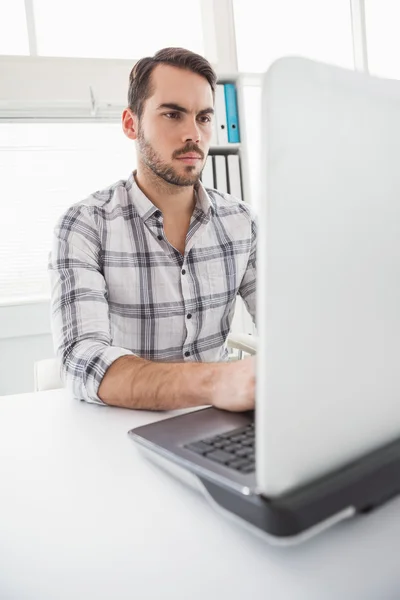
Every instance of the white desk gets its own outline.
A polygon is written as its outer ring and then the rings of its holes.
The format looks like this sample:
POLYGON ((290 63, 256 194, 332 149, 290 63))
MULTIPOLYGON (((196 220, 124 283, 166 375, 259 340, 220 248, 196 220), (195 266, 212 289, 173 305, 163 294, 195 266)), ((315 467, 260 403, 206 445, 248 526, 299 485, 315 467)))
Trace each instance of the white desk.
POLYGON ((400 500, 393 501, 373 514, 344 523, 301 545, 289 548, 272 547, 214 511, 205 498, 143 458, 127 435, 128 429, 169 415, 94 406, 71 400, 64 390, 0 397, 0 599, 5 600, 98 600, 102 599, 247 600, 398 600, 400 596, 400 500))

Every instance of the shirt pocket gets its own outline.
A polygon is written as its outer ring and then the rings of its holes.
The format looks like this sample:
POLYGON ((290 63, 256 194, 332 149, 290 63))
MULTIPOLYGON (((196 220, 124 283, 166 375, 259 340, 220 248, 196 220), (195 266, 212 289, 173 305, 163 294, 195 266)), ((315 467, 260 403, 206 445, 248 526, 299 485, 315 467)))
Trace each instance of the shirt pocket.
POLYGON ((236 256, 231 259, 228 259, 223 257, 211 260, 206 262, 206 272, 210 287, 213 293, 217 293, 229 291, 233 291, 238 292, 242 280, 246 269, 246 264, 245 257, 236 256))

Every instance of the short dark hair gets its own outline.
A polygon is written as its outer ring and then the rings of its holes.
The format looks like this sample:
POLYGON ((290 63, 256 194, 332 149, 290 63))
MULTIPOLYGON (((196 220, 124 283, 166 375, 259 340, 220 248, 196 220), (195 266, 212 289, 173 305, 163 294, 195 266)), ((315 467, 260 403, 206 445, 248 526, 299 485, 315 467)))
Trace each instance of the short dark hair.
POLYGON ((137 115, 140 119, 142 115, 145 101, 152 95, 153 91, 151 84, 151 73, 158 64, 164 64, 173 66, 194 72, 204 77, 209 82, 214 99, 215 93, 217 76, 210 63, 203 57, 186 49, 170 47, 160 50, 152 57, 146 57, 139 60, 134 66, 131 71, 129 79, 128 104, 133 113, 137 115))

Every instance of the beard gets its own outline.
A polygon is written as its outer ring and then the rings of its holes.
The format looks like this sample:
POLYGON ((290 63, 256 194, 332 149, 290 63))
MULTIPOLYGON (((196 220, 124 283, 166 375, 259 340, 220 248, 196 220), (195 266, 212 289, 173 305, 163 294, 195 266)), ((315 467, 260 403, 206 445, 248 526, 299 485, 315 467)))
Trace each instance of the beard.
MULTIPOLYGON (((157 176, 166 182, 173 185, 185 187, 195 185, 200 179, 201 169, 196 173, 197 166, 185 165, 185 174, 179 174, 172 165, 162 160, 149 142, 145 138, 142 128, 139 125, 138 136, 138 145, 142 159, 146 166, 157 176)), ((204 158, 204 154, 194 143, 185 145, 187 146, 176 154, 184 154, 190 152, 196 152, 204 158)))

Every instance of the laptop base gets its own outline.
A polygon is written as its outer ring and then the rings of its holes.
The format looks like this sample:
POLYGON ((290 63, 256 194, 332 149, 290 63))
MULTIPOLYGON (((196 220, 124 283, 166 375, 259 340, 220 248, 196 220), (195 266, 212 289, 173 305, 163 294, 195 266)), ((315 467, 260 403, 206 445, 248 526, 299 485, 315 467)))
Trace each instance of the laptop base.
POLYGON ((130 437, 140 446, 194 474, 208 495, 219 507, 271 536, 282 539, 298 536, 310 530, 321 528, 357 513, 368 513, 400 493, 400 438, 341 468, 297 489, 274 498, 265 498, 258 492, 254 477, 243 476, 241 484, 234 473, 230 482, 228 468, 208 465, 209 461, 197 457, 182 447, 193 433, 191 424, 201 416, 203 424, 211 417, 210 422, 220 427, 219 417, 227 415, 230 428, 233 422, 243 423, 243 415, 229 415, 213 408, 193 412, 134 429, 129 432, 130 437), (181 437, 175 432, 181 432, 181 437))

